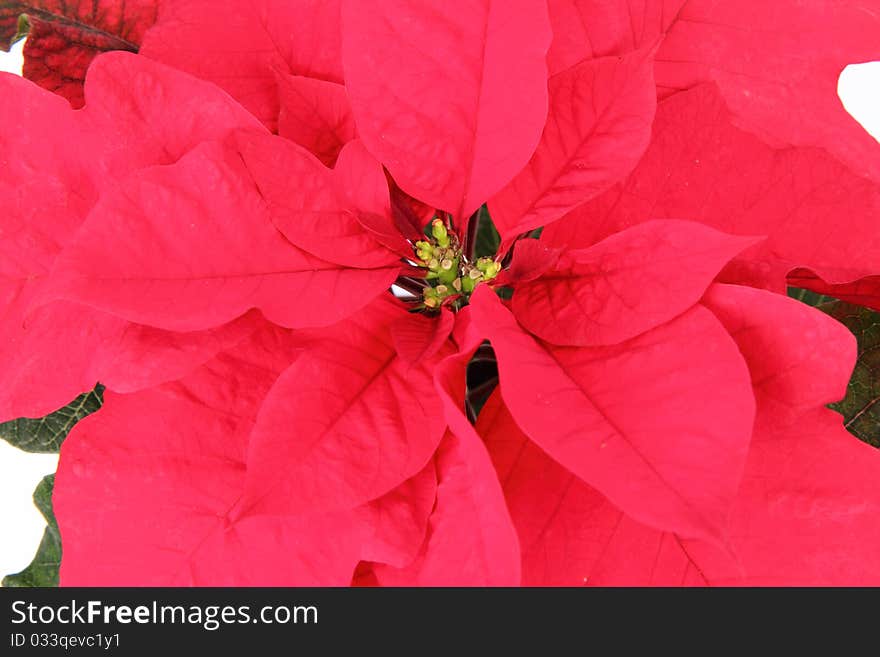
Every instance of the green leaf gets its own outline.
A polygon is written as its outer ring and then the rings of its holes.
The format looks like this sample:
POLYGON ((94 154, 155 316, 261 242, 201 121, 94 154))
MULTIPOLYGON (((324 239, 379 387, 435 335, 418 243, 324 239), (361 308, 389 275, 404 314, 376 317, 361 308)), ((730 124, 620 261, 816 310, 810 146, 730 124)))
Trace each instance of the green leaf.
POLYGON ((856 336, 858 344, 858 359, 845 396, 844 400, 829 407, 844 415, 845 427, 859 439, 876 447, 880 447, 880 314, 869 309, 839 301, 821 305, 820 309, 847 326, 856 336))
POLYGON ((63 441, 71 429, 78 421, 99 409, 103 402, 102 396, 104 388, 100 383, 90 392, 81 395, 68 405, 42 418, 37 419, 23 418, 0 423, 0 437, 17 447, 27 452, 38 453, 57 453, 63 441))
POLYGON ((501 241, 500 236, 491 219, 486 205, 484 204, 478 212, 476 219, 478 223, 475 243, 474 254, 476 258, 481 257, 495 257, 501 241))
POLYGON ((60 536, 52 505, 52 497, 55 475, 51 474, 43 478, 36 488, 33 497, 34 503, 47 521, 47 526, 36 554, 31 563, 22 572, 4 577, 2 581, 2 587, 54 587, 58 585, 58 579, 62 550, 60 536))
POLYGON ((11 43, 13 45, 19 41, 27 37, 30 27, 30 23, 27 14, 21 14, 18 19, 16 29, 16 33, 12 36, 11 43))
POLYGON ((793 287, 788 287, 788 296, 803 302, 811 306, 816 307, 822 304, 836 300, 834 298, 816 293, 806 289, 793 287))

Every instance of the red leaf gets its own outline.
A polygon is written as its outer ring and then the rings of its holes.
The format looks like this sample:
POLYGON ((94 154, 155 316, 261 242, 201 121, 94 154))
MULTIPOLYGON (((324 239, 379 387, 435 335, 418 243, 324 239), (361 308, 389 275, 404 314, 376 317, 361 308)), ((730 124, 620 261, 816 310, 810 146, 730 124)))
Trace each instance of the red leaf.
POLYGON ((348 585, 361 558, 403 566, 415 557, 423 541, 437 489, 433 463, 387 495, 355 510, 334 513, 233 518, 244 485, 247 438, 260 404, 276 377, 298 355, 301 339, 287 331, 268 326, 182 380, 133 395, 106 394, 105 405, 90 423, 79 423, 64 444, 54 501, 60 526, 67 542, 61 572, 62 585, 227 585, 348 585))
POLYGON ((222 324, 254 307, 260 309, 270 321, 293 327, 311 327, 331 324, 358 310, 389 286, 399 268, 348 269, 311 257, 286 240, 271 223, 266 207, 237 152, 211 141, 190 152, 174 165, 149 169, 128 179, 119 192, 106 195, 85 222, 76 241, 57 259, 52 294, 86 303, 133 321, 171 330, 198 330, 222 324))
POLYGON ((799 415, 843 399, 856 359, 856 339, 842 324, 828 316, 788 297, 746 287, 729 285, 715 285, 707 292, 704 302, 725 326, 737 343, 749 366, 763 421, 785 426, 797 419, 799 415))
POLYGON ((0 3, 0 49, 4 50, 16 33, 19 15, 26 14, 30 26, 24 49, 24 77, 68 99, 73 107, 78 108, 83 106, 83 82, 89 65, 95 56, 105 51, 116 50, 137 51, 144 33, 156 20, 158 0, 129 0, 121 3, 115 0, 33 0, 22 2, 13 0, 0 3))
POLYGON ((533 281, 518 285, 512 301, 512 308, 519 322, 533 334, 557 345, 592 346, 615 344, 633 338, 682 314, 697 302, 728 260, 757 240, 727 235, 693 222, 667 220, 647 222, 613 235, 590 248, 565 252, 556 269, 533 281))
POLYGON ((347 87, 360 134, 367 148, 384 164, 405 191, 432 206, 454 213, 463 221, 507 182, 528 160, 537 144, 547 111, 546 71, 545 56, 551 37, 545 2, 526 0, 514 4, 500 0, 482 0, 464 6, 436 0, 377 0, 367 12, 359 0, 343 1, 344 62, 347 87))
POLYGON ((737 128, 715 86, 704 85, 661 102, 658 109, 652 144, 631 177, 605 194, 573 211, 568 217, 548 227, 541 237, 552 246, 585 247, 628 226, 653 219, 685 217, 737 235, 767 235, 767 239, 744 253, 723 275, 724 280, 784 290, 786 273, 797 267, 807 267, 829 283, 845 283, 877 272, 880 259, 880 234, 876 229, 876 218, 880 212, 880 190, 872 181, 856 175, 822 150, 809 148, 775 149, 737 128), (840 217, 846 217, 846 231, 840 228, 840 217))
POLYGON ((515 529, 506 506, 500 484, 485 447, 463 412, 467 364, 480 341, 468 313, 459 314, 456 331, 461 351, 444 359, 435 369, 435 386, 442 402, 443 411, 450 428, 441 444, 435 459, 438 476, 437 502, 429 522, 428 534, 419 556, 413 564, 402 570, 378 566, 373 569, 379 584, 395 586, 507 586, 520 584, 520 551, 515 529))
POLYGON ((347 323, 329 332, 279 377, 262 406, 249 446, 247 486, 240 514, 283 513, 352 508, 388 492, 424 467, 435 451, 446 427, 439 400, 433 390, 431 368, 449 352, 449 347, 412 368, 397 356, 389 327, 407 312, 396 302, 382 298, 347 323))
POLYGON ((515 243, 511 260, 507 268, 503 269, 493 283, 497 286, 520 285, 539 278, 556 266, 563 249, 555 248, 549 246, 541 240, 533 239, 521 239, 515 243))
POLYGON ((847 64, 880 59, 880 15, 872 5, 861 0, 818 0, 807 3, 797 0, 719 2, 715 0, 688 0, 676 19, 657 54, 655 74, 661 97, 709 81, 715 81, 736 119, 736 124, 769 139, 775 145, 821 146, 848 165, 858 175, 868 175, 877 181, 880 174, 880 145, 845 110, 837 94, 838 76, 847 64))
POLYGON ((437 317, 418 314, 406 314, 391 325, 390 329, 396 352, 403 361, 411 365, 416 365, 421 362, 429 359, 440 350, 450 336, 455 323, 455 315, 444 307, 437 317))
POLYGON ((634 339, 611 348, 562 348, 539 342, 528 335, 488 289, 481 285, 470 300, 474 321, 491 340, 499 365, 502 396, 523 431, 553 457, 636 518, 651 525, 718 541, 742 472, 752 428, 754 401, 747 371, 735 344, 716 319, 699 305, 679 317, 634 339))
POLYGON ((66 405, 79 394, 91 390, 98 381, 115 392, 132 392, 180 378, 212 357, 218 352, 235 344, 266 322, 256 313, 251 313, 216 329, 186 333, 174 333, 132 323, 78 304, 61 302, 43 307, 23 318, 29 296, 26 291, 15 305, 5 307, 7 313, 0 327, 0 353, 4 384, 0 390, 0 418, 42 417, 66 405))
MULTIPOLYGON (((481 411, 476 428, 484 439, 504 489, 504 495, 519 537, 522 551, 522 583, 526 586, 578 586, 586 584, 595 576, 596 563, 604 554, 611 539, 619 532, 621 523, 637 524, 624 516, 601 495, 547 455, 519 429, 496 389, 481 411)), ((631 554, 632 561, 639 564, 644 557, 639 549, 631 554)), ((654 530, 645 529, 650 533, 661 534, 654 530)), ((636 585, 647 583, 639 580, 636 585)))
POLYGON ((278 131, 280 136, 293 140, 314 154, 327 166, 333 166, 343 146, 355 138, 355 125, 344 85, 308 77, 279 74, 277 78, 280 102, 280 110, 278 120, 278 131))
POLYGON ((384 496, 365 505, 360 509, 366 529, 360 554, 363 560, 386 564, 398 568, 406 567, 415 560, 426 537, 429 517, 434 507, 437 494, 437 476, 435 464, 431 461, 420 472, 384 496))
POLYGON ((855 281, 843 283, 827 283, 807 269, 794 269, 787 277, 788 284, 795 287, 805 288, 820 294, 831 296, 855 304, 869 307, 880 311, 880 275, 868 276, 855 281))
POLYGON ((361 529, 353 513, 233 519, 228 516, 242 491, 246 442, 258 405, 277 374, 297 355, 297 342, 288 332, 275 328, 265 330, 181 381, 132 395, 107 394, 104 406, 93 422, 79 422, 64 444, 54 495, 55 509, 66 545, 61 571, 61 584, 68 585, 347 585, 360 557, 361 529))
POLYGON ((639 160, 648 144, 655 110, 655 91, 653 77, 653 45, 625 56, 588 60, 555 75, 549 79, 549 113, 540 143, 526 167, 490 201, 489 208, 493 221, 503 240, 508 242, 523 232, 552 223, 583 202, 604 191, 627 175, 639 160))
POLYGON ((550 0, 550 12, 555 36, 548 58, 551 74, 596 56, 618 56, 655 42, 658 36, 665 36, 656 57, 655 76, 661 98, 711 80, 717 83, 736 120, 736 124, 769 140, 772 145, 819 146, 847 164, 856 173, 878 179, 880 145, 846 112, 837 95, 838 74, 849 64, 880 59, 880 16, 863 0, 817 0, 807 3, 797 0, 720 2, 716 0, 550 0))
POLYGON ((547 58, 551 76, 585 61, 602 57, 621 56, 657 42, 671 25, 685 0, 548 0, 549 10, 554 38, 547 58))
POLYGON ((495 471, 484 446, 475 433, 460 438, 449 431, 441 444, 436 459, 438 482, 436 507, 429 520, 427 538, 416 561, 404 569, 379 566, 374 567, 374 573, 381 584, 387 586, 514 586, 520 584, 520 559, 517 538, 503 499, 495 471))
POLYGON ((0 417, 41 416, 63 405, 101 380, 112 390, 127 391, 177 378, 253 328, 256 316, 213 331, 176 335, 134 324, 83 305, 65 303, 44 307, 28 315, 62 246, 68 244, 101 193, 138 168, 174 161, 200 141, 218 138, 237 128, 259 127, 257 122, 223 93, 207 84, 125 52, 101 55, 91 67, 86 85, 89 102, 85 109, 73 112, 65 101, 16 76, 0 77, 0 95, 16 101, 0 104, 0 122, 8 128, 0 139, 4 153, 14 153, 0 169, 0 187, 4 200, 0 238, 0 305, 5 320, 0 328, 0 374, 6 383, 0 396, 0 417))
POLYGON ((505 485, 505 494, 523 546, 524 583, 545 585, 678 585, 682 584, 813 585, 865 585, 880 581, 880 573, 870 556, 880 536, 875 520, 880 501, 875 489, 880 455, 844 431, 840 417, 821 407, 842 394, 855 353, 852 337, 846 329, 823 314, 780 295, 734 286, 715 286, 707 296, 707 302, 734 337, 750 368, 758 403, 756 430, 743 480, 733 506, 729 524, 730 554, 703 543, 650 529, 621 513, 596 491, 583 484, 526 441, 497 397, 488 402, 478 423, 505 485))
POLYGON ((216 83, 254 114, 271 130, 277 130, 280 107, 276 73, 308 77, 333 82, 342 82, 338 0, 252 0, 248 2, 237 0, 163 0, 158 21, 145 37, 140 53, 216 83))
MULTIPOLYGON (((246 134, 239 138, 241 157, 267 206, 271 222, 293 244, 319 258, 339 265, 362 269, 399 266, 399 256, 383 246, 359 223, 356 216, 338 196, 334 173, 301 147, 280 137, 246 134)), ((378 178, 365 176, 357 178, 360 186, 376 196, 388 195, 387 185, 381 174, 378 178)))
POLYGON ((345 145, 340 152, 334 171, 334 179, 337 193, 363 228, 367 230, 377 241, 396 253, 410 259, 413 254, 413 248, 407 239, 420 240, 424 235, 421 229, 428 221, 421 222, 419 229, 409 224, 396 214, 392 208, 392 198, 388 179, 384 170, 379 162, 367 152, 360 140, 353 140, 345 145))

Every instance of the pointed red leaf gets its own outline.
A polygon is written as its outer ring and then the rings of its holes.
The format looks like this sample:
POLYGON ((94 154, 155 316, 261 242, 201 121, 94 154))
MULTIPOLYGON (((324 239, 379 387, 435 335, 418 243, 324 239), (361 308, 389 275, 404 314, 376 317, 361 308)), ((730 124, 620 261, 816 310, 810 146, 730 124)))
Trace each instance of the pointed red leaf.
POLYGON ((450 351, 448 347, 413 367, 401 360, 396 353, 389 326, 407 313, 399 303, 383 298, 328 334, 305 353, 279 377, 262 406, 249 446, 247 485, 240 513, 247 515, 352 508, 388 492, 426 466, 446 429, 440 402, 433 390, 431 368, 450 351))
POLYGON ((261 332, 179 382, 131 395, 107 394, 104 407, 87 422, 79 423, 64 443, 54 496, 55 510, 65 545, 61 574, 61 585, 348 585, 360 555, 362 530, 355 513, 231 519, 229 515, 242 491, 247 437, 259 404, 275 376, 297 355, 297 340, 287 332, 274 328, 261 332))
POLYGON ((4 321, 0 325, 0 374, 6 383, 0 396, 0 417, 41 416, 65 404, 100 380, 112 390, 127 391, 173 379, 210 357, 213 352, 246 335, 256 317, 206 332, 176 335, 130 323, 84 305, 62 303, 27 314, 61 248, 69 242, 102 191, 140 167, 174 161, 202 140, 219 138, 236 128, 258 128, 258 122, 215 87, 129 53, 108 53, 96 59, 89 72, 86 87, 88 107, 74 113, 63 100, 14 75, 0 77, 0 93, 11 102, 0 104, 0 122, 8 128, 0 139, 4 152, 14 153, 0 170, 0 186, 5 200, 0 221, 0 297, 4 321))
POLYGON ((132 323, 78 304, 63 302, 53 303, 25 316, 28 295, 19 299, 24 302, 6 308, 8 314, 0 326, 0 355, 4 384, 0 390, 0 417, 4 420, 20 417, 43 417, 67 404, 78 395, 92 389, 98 381, 111 391, 132 392, 180 378, 212 357, 216 353, 237 343, 265 322, 256 311, 215 329, 186 333, 174 333, 132 323))
POLYGON ((424 235, 421 229, 428 221, 421 222, 418 229, 413 225, 400 221, 393 211, 390 184, 385 171, 381 165, 364 147, 360 140, 354 140, 349 142, 342 148, 334 169, 334 179, 337 194, 363 228, 367 230, 378 242, 394 252, 406 258, 411 258, 414 250, 407 239, 420 240, 424 235))
POLYGON ((877 275, 880 258, 880 234, 876 229, 876 217, 880 211, 880 189, 871 181, 856 175, 822 150, 809 148, 775 149, 737 128, 715 86, 705 85, 673 96, 659 105, 651 146, 631 176, 605 194, 581 206, 564 219, 548 227, 541 237, 553 246, 585 247, 624 228, 652 219, 668 218, 700 221, 725 232, 741 235, 767 235, 767 239, 744 253, 723 275, 724 280, 748 283, 780 291, 784 289, 786 273, 799 266, 810 269, 829 283, 846 283, 868 275, 877 275), (846 217, 846 230, 840 230, 840 217, 846 217))
POLYGON ((865 585, 880 580, 880 573, 870 555, 880 537, 875 520, 880 501, 875 484, 880 463, 880 454, 845 432, 840 417, 821 407, 842 394, 854 354, 853 338, 845 328, 821 313, 783 296, 743 287, 714 286, 706 301, 732 334, 749 365, 759 405, 756 430, 743 480, 731 511, 729 554, 703 543, 650 529, 624 515, 594 490, 579 481, 526 441, 497 397, 488 401, 478 424, 505 484, 505 494, 523 545, 524 582, 542 585, 848 585, 865 585))
MULTIPOLYGON (((85 86, 86 107, 80 112, 70 113, 96 133, 91 137, 100 147, 99 153, 81 154, 78 168, 95 172, 96 164, 102 167, 99 171, 117 180, 136 168, 159 164, 172 164, 191 149, 207 140, 220 139, 237 129, 258 133, 265 131, 251 114, 214 85, 145 58, 124 52, 113 52, 99 56, 89 68, 85 86)), ((67 148, 81 149, 82 142, 72 142, 67 148)))
POLYGON ((83 82, 89 65, 95 56, 105 51, 118 50, 137 52, 144 32, 155 22, 159 0, 71 0, 33 0, 25 1, 7 0, 0 3, 0 50, 5 50, 17 31, 19 16, 27 16, 29 28, 24 50, 23 76, 39 85, 68 99, 73 107, 78 108, 83 106, 83 82))
POLYGON ((145 37, 140 53, 216 83, 252 112, 271 130, 277 130, 280 105, 275 73, 302 76, 333 82, 342 82, 338 0, 251 0, 247 2, 236 0, 162 0, 158 21, 145 37))
MULTIPOLYGON (((239 137, 240 154, 267 207, 271 221, 285 237, 298 247, 326 261, 356 268, 394 267, 399 261, 399 256, 381 245, 360 223, 355 215, 338 196, 334 173, 303 148, 280 137, 247 134, 239 137)), ((374 195, 387 194, 387 186, 382 178, 378 179, 360 178, 360 184, 369 188, 374 195)))
POLYGON ((819 294, 831 296, 854 304, 869 307, 880 311, 880 275, 867 276, 854 281, 842 283, 829 283, 821 279, 808 269, 799 268, 792 271, 787 277, 787 283, 792 286, 811 290, 819 294))
POLYGON ((549 10, 554 37, 548 56, 548 65, 552 76, 583 61, 602 57, 621 56, 643 47, 656 43, 672 24, 678 12, 687 0, 548 0, 549 10))
POLYGON ((510 263, 506 268, 502 270, 493 283, 498 286, 521 285, 539 278, 556 267, 558 261, 564 249, 549 246, 543 241, 536 239, 521 239, 515 243, 510 263))
POLYGON ((880 16, 873 5, 862 0, 817 0, 807 3, 800 0, 740 0, 736 3, 713 0, 688 0, 677 16, 657 54, 655 74, 661 97, 711 80, 717 83, 736 120, 736 124, 771 140, 776 145, 820 146, 848 165, 856 173, 877 179, 880 174, 880 146, 845 110, 837 94, 838 76, 848 64, 880 59, 880 16))
POLYGON ((843 399, 855 363, 856 353, 856 339, 840 322, 787 296, 742 286, 713 285, 707 293, 703 302, 720 320, 737 343, 748 364, 764 420, 786 424, 800 414, 843 399))
POLYGON ((744 362, 728 333, 705 308, 697 306, 674 320, 620 345, 602 348, 562 348, 539 342, 527 334, 489 289, 480 286, 470 300, 474 321, 491 340, 499 365, 502 395, 516 420, 530 438, 586 482, 596 487, 632 516, 654 526, 715 540, 720 537, 740 478, 752 429, 754 399, 744 362))
POLYGON ((565 252, 556 269, 533 281, 518 285, 512 300, 512 309, 518 321, 529 331, 545 340, 560 345, 591 346, 615 344, 637 336, 670 320, 688 310, 697 302, 726 263, 756 240, 724 234, 694 222, 666 220, 647 222, 617 233, 589 248, 565 252))
POLYGON ((455 316, 450 310, 443 308, 438 316, 428 316, 420 314, 406 314, 392 324, 390 328, 392 337, 397 354, 404 362, 413 365, 429 359, 440 350, 450 336, 455 323, 455 316))
MULTIPOLYGON (((587 584, 595 575, 596 564, 603 555, 610 541, 618 532, 622 521, 634 524, 597 492, 546 454, 519 429, 496 390, 481 411, 477 424, 477 430, 485 441, 504 488, 504 495, 519 537, 522 551, 522 576, 524 586, 578 586, 587 584)), ((643 555, 639 550, 632 555, 634 562, 641 562, 643 555)), ((655 529, 646 531, 660 534, 655 529)), ((647 582, 633 582, 637 585, 647 582)))
POLYGON ((379 584, 390 586, 507 586, 520 584, 521 560, 518 539, 504 499, 500 484, 485 447, 464 413, 464 396, 466 384, 466 366, 481 338, 477 338, 476 328, 470 320, 469 313, 458 314, 456 329, 461 351, 444 359, 435 369, 435 386, 442 402, 444 414, 450 428, 442 442, 435 458, 438 479, 437 502, 429 521, 428 535, 417 559, 405 569, 375 566, 373 572, 379 584))
POLYGON ((211 141, 190 152, 175 165, 150 169, 128 180, 119 193, 104 196, 83 226, 76 241, 58 257, 51 295, 82 302, 140 323, 172 330, 197 330, 219 325, 253 308, 259 308, 271 321, 296 328, 332 324, 362 307, 391 284, 398 268, 348 269, 309 256, 286 240, 271 224, 266 207, 237 152, 211 141), (148 251, 141 248, 143 243, 153 245, 148 251))
MULTIPOLYGON (((876 483, 880 465, 880 454, 845 431, 840 416, 824 408, 825 404, 842 396, 856 352, 852 335, 843 326, 819 312, 783 296, 746 288, 718 285, 707 297, 708 304, 732 333, 750 366, 758 403, 755 434, 742 483, 731 514, 730 527, 732 558, 696 541, 681 541, 689 561, 697 565, 709 583, 721 585, 876 585, 880 580, 880 572, 871 556, 880 537, 876 519, 880 504, 876 483)), ((632 561, 632 549, 627 549, 628 558, 618 549, 618 559, 632 561)), ((614 565, 607 567, 606 581, 613 583, 614 565)), ((645 554, 643 568, 647 569, 650 557, 645 554)))
POLYGON ((279 74, 277 78, 280 103, 278 126, 279 135, 300 144, 316 156, 326 165, 332 167, 342 147, 356 136, 355 124, 344 86, 336 83, 303 76, 279 74))
POLYGON ((361 555, 362 560, 386 564, 399 569, 405 567, 415 560, 426 537, 429 517, 434 507, 437 494, 437 476, 435 464, 430 461, 419 473, 382 497, 367 504, 361 509, 363 523, 367 529, 364 534, 361 555))
POLYGON ((807 3, 797 0, 720 2, 716 0, 551 0, 549 4, 555 38, 548 57, 551 74, 596 56, 621 56, 664 35, 654 71, 661 98, 707 81, 715 81, 736 118, 737 125, 769 139, 775 145, 820 146, 860 174, 878 178, 880 146, 846 111, 837 96, 838 75, 849 64, 880 59, 877 36, 880 31, 880 16, 863 0, 817 0, 807 3))
POLYGON ((549 113, 539 145, 524 169, 489 202, 489 211, 503 241, 509 241, 521 233, 551 223, 582 203, 604 191, 627 175, 639 160, 649 142, 656 101, 653 73, 653 45, 621 57, 610 57, 586 61, 549 78, 549 113))
POLYGON ((475 433, 461 438, 449 431, 441 444, 436 461, 438 483, 436 507, 429 520, 428 535, 420 553, 414 563, 403 569, 381 566, 374 566, 374 573, 381 584, 387 586, 514 586, 520 584, 520 562, 518 542, 502 496, 495 471, 484 446, 475 433))
POLYGON ((367 12, 359 0, 343 1, 343 54, 346 82, 359 132, 366 146, 387 168, 405 191, 434 207, 455 213, 463 221, 526 164, 537 144, 547 111, 546 67, 545 56, 551 37, 545 2, 526 0, 513 4, 502 0, 482 0, 464 5, 434 0, 377 0, 367 12))

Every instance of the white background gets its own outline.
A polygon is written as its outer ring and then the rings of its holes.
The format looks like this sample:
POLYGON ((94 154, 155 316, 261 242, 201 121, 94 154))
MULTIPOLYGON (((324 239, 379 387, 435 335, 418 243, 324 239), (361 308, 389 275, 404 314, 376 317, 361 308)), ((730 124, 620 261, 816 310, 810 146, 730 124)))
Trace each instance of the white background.
MULTIPOLYGON (((0 438, 0 577, 20 571, 29 564, 39 544, 46 523, 32 502, 32 492, 42 477, 55 471, 58 459, 57 455, 28 454, 16 449, 0 438)), ((20 74, 22 63, 21 53, 23 42, 19 42, 10 53, 0 52, 0 70, 20 74)), ((0 99, 0 102, 10 102, 9 99, 0 99)))
MULTIPOLYGON (((31 501, 32 492, 42 477, 55 471, 58 456, 26 454, 10 446, 0 439, 0 576, 20 571, 30 563, 41 538, 45 523, 31 501)), ((841 76, 839 92, 846 108, 871 134, 880 139, 880 61, 848 67, 841 76)), ((20 74, 22 65, 21 50, 24 42, 20 42, 9 54, 0 52, 0 70, 20 74)), ((9 99, 0 99, 1 103, 9 99)))

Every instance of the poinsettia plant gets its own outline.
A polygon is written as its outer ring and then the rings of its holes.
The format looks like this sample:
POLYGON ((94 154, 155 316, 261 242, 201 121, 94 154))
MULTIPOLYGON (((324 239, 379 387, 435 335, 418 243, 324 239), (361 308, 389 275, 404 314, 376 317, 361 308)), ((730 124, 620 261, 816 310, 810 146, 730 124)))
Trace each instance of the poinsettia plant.
POLYGON ((44 416, 99 385, 104 406, 77 422, 63 444, 53 497, 61 545, 61 585, 300 585, 877 584, 880 453, 847 432, 873 409, 846 392, 858 346, 838 307, 826 313, 785 295, 788 285, 879 309, 880 145, 845 112, 836 94, 837 77, 846 64, 880 58, 880 14, 863 1, 561 0, 253 0, 156 0, 137 3, 0 3, 0 27, 29 29, 24 79, 0 77, 2 230, 1 419, 44 416))

